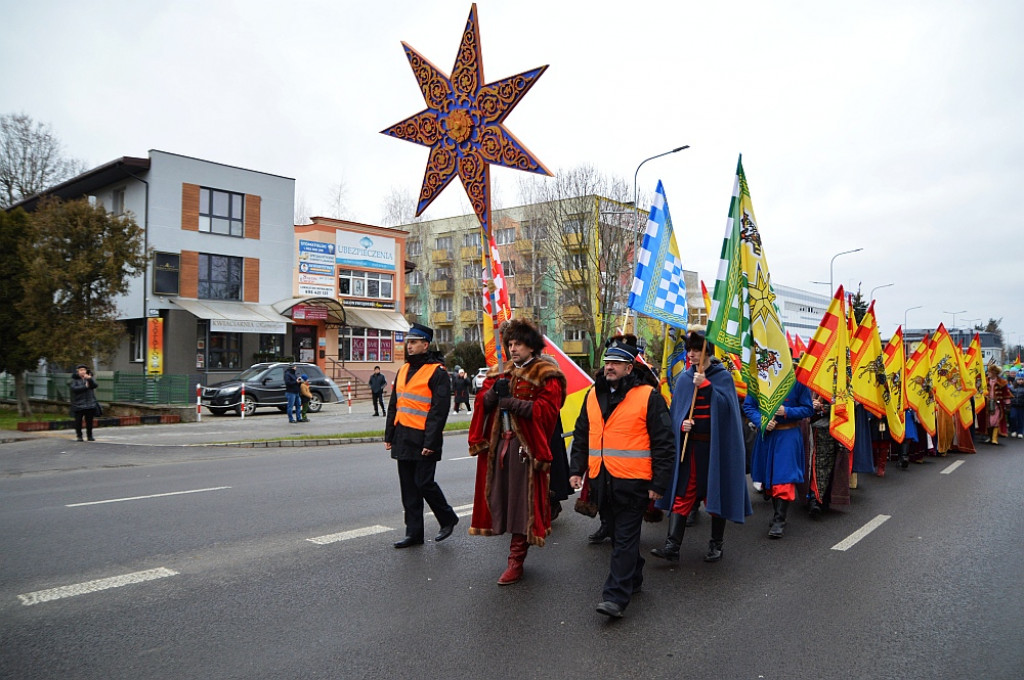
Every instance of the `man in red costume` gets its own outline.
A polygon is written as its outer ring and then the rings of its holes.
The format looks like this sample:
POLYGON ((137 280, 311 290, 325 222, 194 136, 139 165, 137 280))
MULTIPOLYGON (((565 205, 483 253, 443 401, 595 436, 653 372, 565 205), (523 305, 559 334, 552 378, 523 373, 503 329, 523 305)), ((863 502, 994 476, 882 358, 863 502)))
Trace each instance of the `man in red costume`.
POLYGON ((512 536, 507 568, 497 581, 500 586, 515 583, 522 578, 524 561, 529 545, 543 546, 550 529, 549 477, 552 458, 549 442, 565 398, 566 378, 555 365, 540 358, 545 343, 538 328, 524 319, 514 319, 503 329, 502 337, 509 360, 501 371, 491 370, 477 396, 469 436, 469 452, 479 457, 470 534, 490 536, 510 532, 512 536))

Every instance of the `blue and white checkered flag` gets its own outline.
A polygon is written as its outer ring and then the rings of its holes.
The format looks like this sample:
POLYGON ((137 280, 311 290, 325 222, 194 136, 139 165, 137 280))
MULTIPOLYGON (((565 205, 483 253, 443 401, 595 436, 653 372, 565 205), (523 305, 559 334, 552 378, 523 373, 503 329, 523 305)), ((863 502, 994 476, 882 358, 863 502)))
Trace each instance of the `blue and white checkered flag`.
POLYGON ((688 321, 687 298, 682 265, 674 235, 666 197, 662 183, 659 179, 653 204, 650 211, 647 228, 640 247, 637 268, 627 305, 639 313, 658 319, 673 327, 686 329, 688 321))

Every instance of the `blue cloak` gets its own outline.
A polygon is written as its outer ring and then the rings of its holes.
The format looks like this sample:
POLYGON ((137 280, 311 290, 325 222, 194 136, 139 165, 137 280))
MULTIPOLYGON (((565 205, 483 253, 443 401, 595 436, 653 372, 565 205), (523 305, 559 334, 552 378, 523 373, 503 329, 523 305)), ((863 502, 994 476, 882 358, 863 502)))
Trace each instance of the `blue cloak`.
MULTIPOLYGON (((767 431, 757 437, 753 454, 751 472, 752 479, 767 487, 784 484, 804 482, 805 452, 803 435, 800 427, 794 427, 790 429, 767 431)), ((800 383, 796 383, 782 404, 786 411, 786 417, 776 417, 776 422, 781 425, 798 422, 813 415, 813 405, 811 393, 807 387, 800 383)), ((743 409, 748 418, 760 429, 761 423, 761 415, 756 397, 750 392, 744 402, 743 409)))
MULTIPOLYGON (((745 517, 753 514, 746 478, 746 463, 742 421, 739 408, 739 401, 731 374, 714 358, 705 375, 713 387, 710 408, 711 419, 710 452, 705 507, 708 512, 737 523, 744 523, 745 517)), ((656 503, 656 507, 670 512, 676 494, 682 455, 682 421, 688 416, 694 389, 693 378, 694 370, 692 367, 677 378, 671 404, 671 415, 675 441, 675 468, 669 493, 656 503)))

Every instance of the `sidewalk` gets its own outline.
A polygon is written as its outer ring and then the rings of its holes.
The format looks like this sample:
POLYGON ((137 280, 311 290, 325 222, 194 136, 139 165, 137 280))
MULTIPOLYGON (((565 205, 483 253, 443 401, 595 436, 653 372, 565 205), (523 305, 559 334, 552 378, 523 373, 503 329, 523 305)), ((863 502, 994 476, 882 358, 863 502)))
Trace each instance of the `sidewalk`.
MULTIPOLYGON (((201 422, 166 425, 145 425, 95 428, 94 435, 98 442, 155 446, 201 446, 244 442, 256 447, 324 445, 381 440, 380 435, 365 438, 323 439, 299 439, 295 441, 273 442, 260 441, 288 437, 319 436, 384 431, 385 417, 374 417, 372 404, 368 401, 354 402, 350 412, 345 402, 325 404, 319 414, 310 414, 308 423, 289 423, 285 414, 275 409, 266 408, 258 410, 255 415, 242 418, 234 414, 217 417, 212 415, 204 407, 201 422)), ((75 439, 74 430, 30 433, 38 437, 75 439)), ((450 414, 447 422, 468 422, 472 416, 464 410, 458 414, 450 414)))

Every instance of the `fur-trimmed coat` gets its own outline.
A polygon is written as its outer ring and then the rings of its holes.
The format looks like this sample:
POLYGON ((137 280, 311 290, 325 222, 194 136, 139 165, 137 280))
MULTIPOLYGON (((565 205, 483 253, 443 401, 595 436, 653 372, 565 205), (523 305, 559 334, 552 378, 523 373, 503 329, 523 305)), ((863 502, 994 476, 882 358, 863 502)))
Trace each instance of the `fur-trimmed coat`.
POLYGON ((542 547, 550 530, 549 473, 552 456, 549 441, 557 422, 566 391, 566 378, 555 365, 537 357, 519 369, 509 361, 501 372, 494 369, 489 373, 476 397, 468 440, 470 454, 477 456, 477 472, 470 535, 494 535, 488 500, 494 477, 501 437, 500 413, 502 409, 509 411, 511 427, 531 464, 532 473, 529 480, 530 505, 528 543, 542 547), (492 390, 494 383, 501 377, 510 379, 510 397, 500 400, 492 390))

